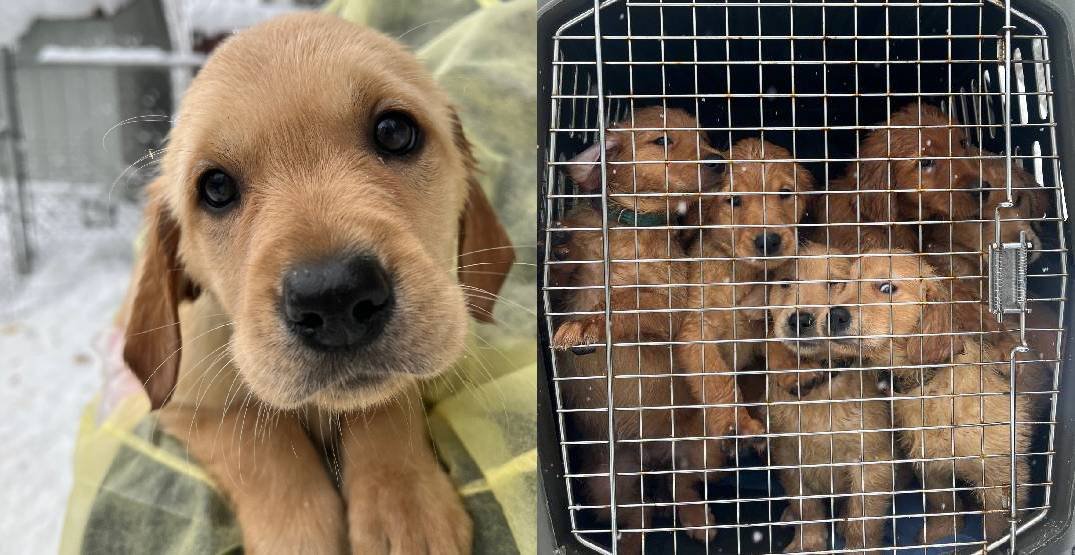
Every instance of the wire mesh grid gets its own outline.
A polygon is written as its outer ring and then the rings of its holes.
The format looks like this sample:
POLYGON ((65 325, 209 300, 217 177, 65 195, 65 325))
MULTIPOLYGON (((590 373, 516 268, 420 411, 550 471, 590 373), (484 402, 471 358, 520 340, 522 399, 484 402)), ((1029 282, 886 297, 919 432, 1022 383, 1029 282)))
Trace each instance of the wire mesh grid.
POLYGON ((1014 549, 1013 531, 1035 524, 1050 506, 1053 447, 1067 277, 1063 190, 1056 148, 1048 37, 1040 24, 1010 6, 988 1, 910 2, 664 2, 606 1, 568 21, 554 34, 548 145, 543 300, 571 525, 579 541, 600 552, 863 552, 929 545, 955 550, 1014 549), (988 307, 993 296, 1009 300, 998 319, 988 307))

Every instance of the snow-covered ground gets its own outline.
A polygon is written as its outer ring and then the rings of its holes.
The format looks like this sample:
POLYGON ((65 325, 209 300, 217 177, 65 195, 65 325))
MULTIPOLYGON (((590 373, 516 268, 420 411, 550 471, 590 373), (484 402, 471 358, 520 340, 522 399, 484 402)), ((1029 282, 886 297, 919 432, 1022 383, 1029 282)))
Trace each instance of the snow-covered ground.
POLYGON ((4 410, 0 423, 0 475, 4 484, 0 489, 0 553, 53 553, 57 552, 67 498, 72 481, 72 454, 81 411, 100 385, 100 370, 93 345, 98 335, 105 329, 120 303, 129 278, 137 208, 120 207, 117 228, 90 230, 73 227, 66 232, 38 238, 36 269, 13 290, 0 291, 0 403, 4 410))

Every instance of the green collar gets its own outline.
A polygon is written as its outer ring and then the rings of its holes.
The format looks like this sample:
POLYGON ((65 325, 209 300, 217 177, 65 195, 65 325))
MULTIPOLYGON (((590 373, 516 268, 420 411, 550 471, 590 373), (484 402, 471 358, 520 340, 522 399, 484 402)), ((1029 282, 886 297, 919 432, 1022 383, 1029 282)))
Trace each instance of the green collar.
POLYGON ((651 227, 664 226, 668 224, 667 214, 661 213, 651 213, 639 212, 625 208, 608 206, 608 218, 626 226, 637 227, 651 227))

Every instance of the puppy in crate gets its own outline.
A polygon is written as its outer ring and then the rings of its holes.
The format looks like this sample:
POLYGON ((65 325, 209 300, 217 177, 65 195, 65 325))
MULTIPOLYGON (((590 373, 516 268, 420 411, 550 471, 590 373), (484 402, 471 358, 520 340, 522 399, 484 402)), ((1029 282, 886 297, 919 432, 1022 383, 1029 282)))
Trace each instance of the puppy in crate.
POLYGON ((768 423, 772 437, 769 448, 770 464, 776 467, 789 504, 780 520, 794 524, 796 533, 784 552, 822 551, 828 549, 827 509, 833 500, 833 519, 847 549, 875 549, 883 546, 885 528, 896 488, 907 481, 897 466, 890 405, 880 387, 876 369, 862 368, 854 354, 833 355, 828 336, 850 318, 847 307, 827 305, 835 289, 845 288, 852 261, 846 253, 809 242, 798 249, 798 259, 780 268, 768 294, 774 342, 766 342, 768 423))
POLYGON ((655 515, 672 516, 689 536, 702 542, 713 536, 712 517, 700 493, 706 470, 723 462, 722 447, 704 439, 703 415, 685 381, 674 376, 671 342, 679 333, 690 294, 686 288, 692 270, 671 226, 677 223, 677 211, 718 182, 717 162, 699 158, 712 151, 693 116, 682 110, 649 107, 634 111, 633 118, 609 126, 604 144, 591 145, 571 161, 566 174, 582 194, 601 193, 601 154, 604 149, 608 213, 603 215, 599 203, 583 202, 561 218, 552 238, 554 260, 549 266, 550 285, 562 287, 553 298, 556 310, 562 314, 552 339, 562 379, 559 383, 577 437, 593 444, 573 446, 570 460, 578 462, 573 472, 593 476, 579 479, 584 500, 596 509, 600 521, 610 520, 609 457, 614 448, 619 549, 630 554, 643 551, 643 528, 649 528, 655 515), (607 219, 611 321, 606 322, 602 216, 607 219), (611 330, 612 349, 612 403, 607 397, 605 337, 606 324, 611 330), (608 407, 615 406, 615 438, 608 439, 608 407), (654 477, 648 472, 676 470, 675 474, 654 477), (676 501, 674 515, 660 504, 676 501))
POLYGON ((866 135, 858 147, 858 161, 850 165, 848 173, 830 182, 827 194, 820 196, 814 211, 826 226, 818 230, 817 241, 854 253, 873 248, 894 248, 920 250, 919 224, 970 220, 983 213, 982 208, 993 186, 983 181, 977 151, 969 142, 958 120, 950 117, 937 107, 926 103, 914 102, 891 114, 888 120, 866 135))
MULTIPOLYGON (((641 400, 640 406, 669 406, 668 394, 706 405, 704 429, 697 409, 677 409, 676 418, 688 417, 688 426, 676 423, 674 436, 726 434, 702 453, 702 467, 697 467, 697 446, 687 452, 690 468, 719 468, 740 441, 765 433, 763 425, 746 410, 731 369, 742 368, 756 349, 743 347, 741 355, 732 341, 765 337, 758 315, 766 266, 785 262, 777 256, 796 241, 794 226, 805 213, 805 203, 795 199, 795 193, 812 189, 810 173, 791 161, 788 150, 756 139, 739 140, 728 152, 715 151, 694 133, 670 132, 665 136, 635 137, 634 150, 623 149, 616 133, 624 124, 613 125, 605 156, 613 162, 607 172, 610 203, 617 206, 609 218, 611 259, 669 259, 667 263, 624 264, 626 272, 617 272, 618 262, 611 265, 613 308, 643 311, 623 320, 629 327, 613 325, 614 339, 653 335, 660 341, 675 338, 675 357, 669 361, 667 349, 650 347, 617 348, 613 355, 614 373, 667 374, 674 368, 691 374, 687 379, 673 379, 673 385, 649 378, 643 387, 629 380, 615 380, 616 406, 623 408, 625 400, 641 400), (631 179, 622 176, 616 162, 663 159, 664 149, 638 149, 647 142, 668 148, 666 160, 677 160, 708 153, 702 186, 715 180, 719 193, 704 196, 700 206, 679 202, 693 233, 683 234, 684 250, 663 231, 633 232, 622 241, 615 238, 622 229, 624 209, 632 210, 631 222, 639 221, 638 204, 623 206, 623 191, 643 193, 690 184, 683 192, 698 191, 698 164, 658 164, 646 174, 647 163, 629 165, 631 179), (647 265, 646 283, 673 285, 644 300, 636 290, 616 291, 640 280, 647 265), (644 310, 663 307, 670 309, 643 323, 644 310), (672 172, 675 166, 683 166, 687 176, 672 172)), ((560 232, 554 252, 560 260, 550 276, 554 282, 588 289, 590 296, 603 296, 600 264, 565 263, 570 260, 601 261, 601 235, 560 232)), ((603 318, 593 315, 564 322, 554 336, 554 345, 565 350, 601 338, 603 318)), ((573 167, 570 175, 583 191, 595 191, 600 184, 596 163, 600 151, 593 146, 573 161, 587 164, 573 167)), ((704 476, 693 476, 675 491, 680 514, 709 517, 696 491, 704 476)), ((603 381, 575 382, 565 389, 571 405, 597 400, 606 407, 603 381)), ((600 228, 600 214, 585 208, 568 216, 560 223, 573 228, 600 228)), ((602 298, 586 299, 580 289, 572 289, 571 300, 564 303, 565 311, 601 309, 602 298)), ((603 377, 603 356, 586 360, 572 359, 574 373, 603 377)), ((641 122, 646 117, 661 118, 660 112, 649 109, 635 114, 635 127, 660 126, 641 122)), ((669 112, 683 123, 667 125, 696 128, 696 120, 682 111, 669 112)), ((658 437, 672 438, 669 422, 662 419, 658 437)), ((713 536, 712 530, 701 533, 691 528, 690 535, 698 540, 713 536)), ((640 481, 634 478, 620 490, 634 493, 640 481)), ((645 516, 627 515, 619 521, 645 521, 645 516)), ((622 414, 637 429, 636 416, 629 411, 622 414)), ((646 410, 647 418, 671 411, 646 410)), ((691 521, 684 515, 683 524, 690 529, 691 521)), ((636 464, 637 456, 631 455, 628 464, 636 464)), ((603 420, 592 427, 605 429, 603 420)), ((660 214, 658 225, 668 218, 660 214)))
POLYGON ((764 299, 764 285, 770 272, 786 264, 798 241, 797 225, 806 213, 806 203, 801 195, 813 190, 814 182, 809 171, 793 161, 789 150, 754 137, 736 141, 728 151, 720 154, 726 159, 717 192, 704 196, 697 207, 688 211, 684 236, 687 256, 693 260, 688 305, 692 310, 683 322, 676 346, 676 365, 689 374, 689 382, 698 402, 706 406, 708 433, 725 436, 726 442, 746 442, 759 451, 764 448, 765 426, 741 404, 747 399, 739 381, 747 377, 736 374, 761 354, 762 341, 766 336, 765 312, 758 309, 764 299))
MULTIPOLYGON (((862 357, 864 365, 891 370, 894 421, 898 443, 913 465, 924 490, 928 517, 921 540, 931 544, 962 531, 963 501, 957 493, 967 488, 977 510, 983 513, 983 537, 988 540, 997 540, 1007 532, 1013 473, 1018 484, 1027 484, 1030 478, 1027 455, 1031 440, 1032 426, 1038 407, 1031 397, 1019 394, 1015 404, 1015 449, 1015 468, 1011 468, 1011 368, 1008 357, 1016 342, 975 299, 949 279, 939 276, 923 256, 909 251, 876 249, 865 252, 850 265, 847 286, 830 289, 829 314, 841 308, 844 316, 830 331, 829 349, 837 357, 862 357)), ((1016 391, 1040 391, 1045 377, 1037 364, 1017 364, 1016 391)), ((1027 499, 1027 486, 1016 488, 1017 507, 1023 507, 1027 499)))

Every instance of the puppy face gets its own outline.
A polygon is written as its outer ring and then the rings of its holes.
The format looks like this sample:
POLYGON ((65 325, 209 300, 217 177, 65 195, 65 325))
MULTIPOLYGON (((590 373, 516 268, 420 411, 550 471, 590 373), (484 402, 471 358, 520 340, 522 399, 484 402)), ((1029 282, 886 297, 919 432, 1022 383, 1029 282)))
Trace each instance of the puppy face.
POLYGON ((953 304, 948 282, 941 281, 923 257, 906 251, 869 250, 850 266, 849 285, 836 294, 828 311, 832 351, 842 356, 854 357, 859 355, 880 361, 888 361, 890 353, 905 357, 913 364, 934 364, 952 359, 954 349, 958 353, 963 342, 954 334, 960 325, 977 325, 981 315, 968 305, 953 304))
POLYGON ((777 283, 769 289, 770 313, 773 320, 773 334, 793 352, 804 358, 824 358, 828 353, 829 336, 835 335, 829 329, 838 325, 835 320, 830 321, 830 305, 848 286, 847 280, 850 275, 851 259, 840 257, 845 253, 814 243, 809 243, 799 248, 797 258, 782 266, 774 276, 777 283))
MULTIPOLYGON (((786 149, 771 143, 752 138, 738 141, 731 147, 719 191, 728 194, 711 196, 703 202, 703 224, 716 227, 715 232, 707 232, 705 241, 713 240, 722 251, 741 259, 750 266, 763 267, 769 258, 792 254, 797 241, 796 226, 806 212, 807 197, 798 193, 813 190, 813 181, 810 172, 795 162, 765 162, 749 160, 790 160, 793 156, 786 149)), ((768 262, 769 267, 779 266, 784 260, 778 258, 768 262)))
MULTIPOLYGON (((718 175, 717 171, 724 159, 710 147, 704 133, 695 130, 698 126, 697 118, 682 110, 652 106, 635 111, 632 119, 616 123, 607 130, 604 148, 607 163, 606 175, 610 201, 626 208, 642 212, 657 213, 674 211, 682 199, 674 197, 636 196, 635 193, 690 193, 710 189, 717 183, 718 175)), ((601 180, 599 164, 602 145, 593 145, 573 159, 568 167, 568 175, 584 192, 600 192, 601 180)))
MULTIPOLYGON (((160 296, 177 303, 189 282, 216 298, 234 322, 231 350, 243 379, 263 402, 286 409, 310 404, 333 410, 348 410, 385 400, 410 382, 439 372, 460 355, 466 330, 467 298, 460 283, 484 290, 479 297, 492 298, 512 261, 510 245, 472 175, 473 160, 459 124, 445 96, 415 59, 387 37, 327 15, 307 14, 276 19, 239 35, 221 46, 201 71, 183 101, 163 163, 161 178, 150 187, 150 245, 138 279, 129 330, 139 333, 167 323, 175 308, 161 305, 160 296), (457 254, 485 250, 496 257, 465 261, 497 279, 483 284, 456 277, 457 254), (157 282, 172 283, 171 291, 160 292, 157 282)), ((127 363, 149 383, 159 379, 152 367, 161 363, 155 334, 142 334, 126 344, 127 363)), ((167 380, 149 384, 155 406, 166 400, 167 380)), ((493 304, 471 298, 471 307, 486 317, 493 304)))
MULTIPOLYGON (((1025 239, 1034 249, 1031 254, 1032 260, 1040 256, 1041 252, 1034 252, 1041 248, 1042 244, 1032 223, 1044 217, 1047 206, 1046 192, 1018 162, 1012 162, 1012 184, 1015 207, 1001 209, 1001 238, 1004 243, 1015 243, 1020 241, 1021 232, 1025 232, 1025 239)), ((995 240, 995 224, 994 215, 997 208, 1005 199, 1006 170, 1004 160, 995 158, 986 158, 981 161, 983 185, 984 200, 981 213, 981 219, 985 220, 985 224, 971 223, 954 224, 953 237, 983 250, 995 240)), ((980 152, 987 157, 996 155, 987 151, 980 152)))
POLYGON ((872 221, 914 221, 922 219, 942 219, 946 221, 967 219, 979 214, 989 195, 990 184, 982 181, 977 161, 966 158, 977 155, 956 120, 950 118, 935 106, 915 103, 905 107, 891 116, 888 125, 896 128, 877 130, 869 134, 860 147, 860 157, 879 159, 864 161, 859 167, 859 188, 864 190, 891 189, 911 190, 890 198, 886 195, 876 194, 860 195, 860 201, 864 217, 872 221))

